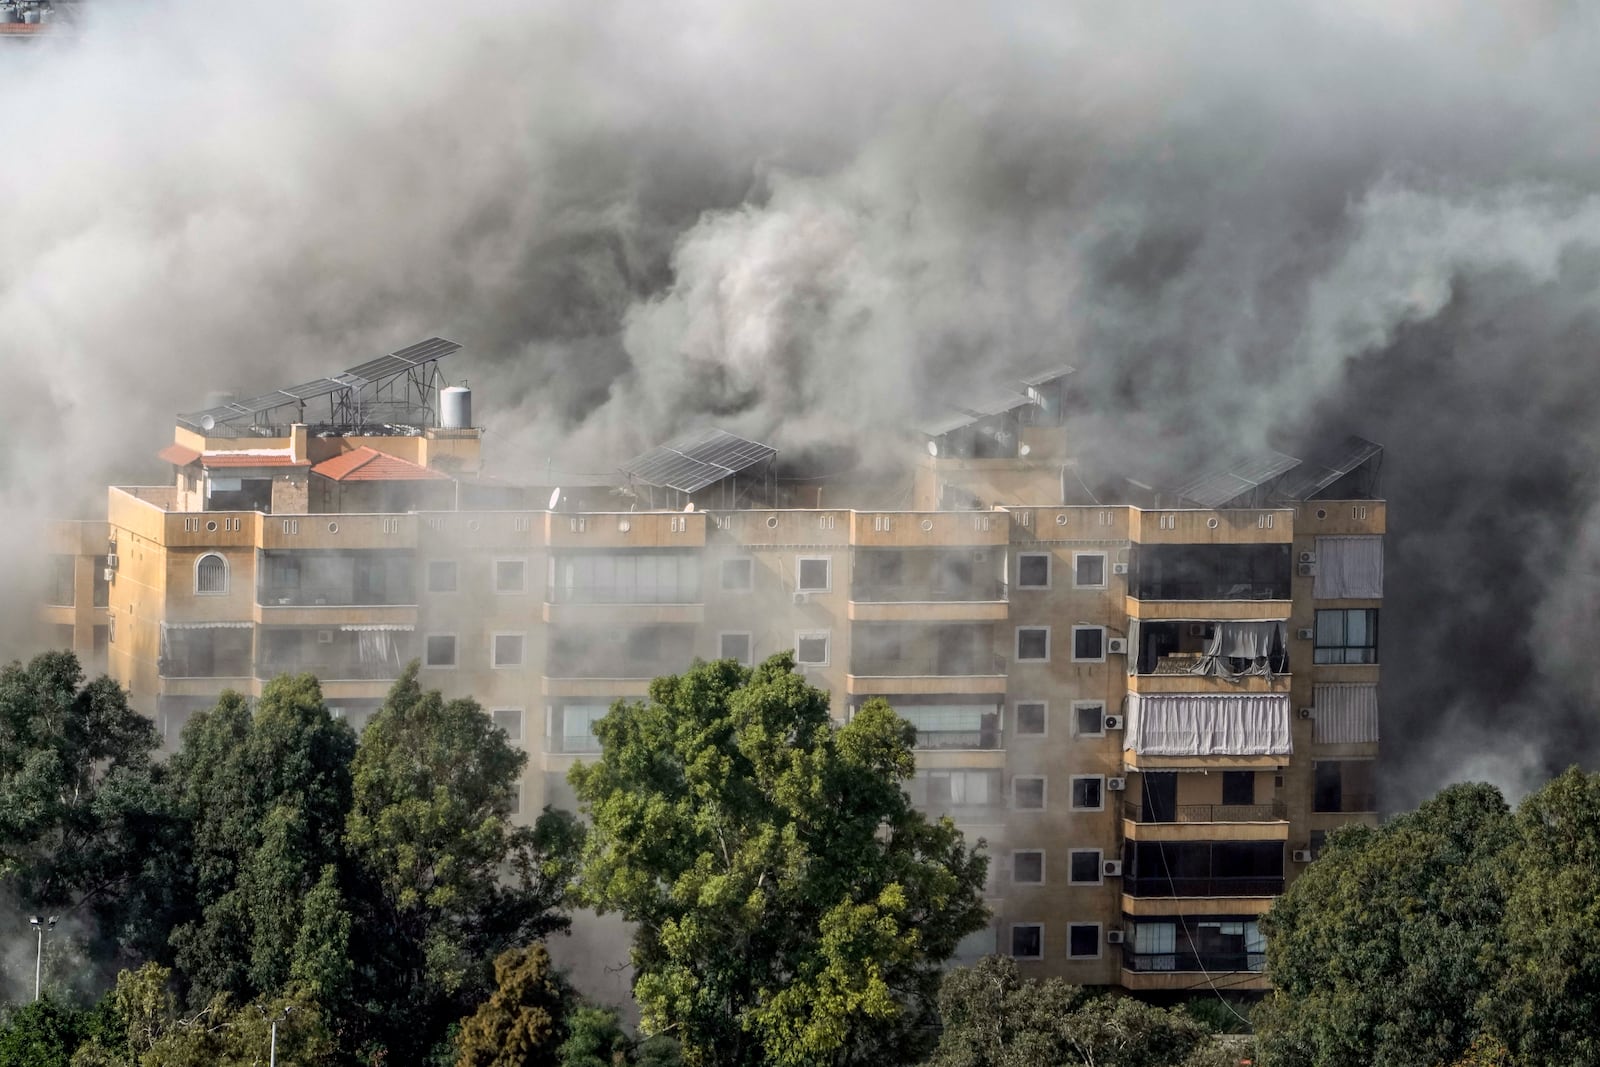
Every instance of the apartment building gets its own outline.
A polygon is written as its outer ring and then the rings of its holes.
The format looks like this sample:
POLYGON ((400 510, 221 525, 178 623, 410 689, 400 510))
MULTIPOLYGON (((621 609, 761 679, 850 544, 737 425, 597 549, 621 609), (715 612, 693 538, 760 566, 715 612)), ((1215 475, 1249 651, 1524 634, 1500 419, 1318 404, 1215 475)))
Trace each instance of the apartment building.
POLYGON ((280 671, 316 671, 331 706, 359 727, 408 660, 421 659, 424 684, 478 699, 530 758, 519 810, 573 805, 565 771, 597 748, 591 724, 616 701, 643 698, 650 679, 707 657, 753 661, 788 648, 842 720, 879 695, 918 727, 915 802, 989 842, 994 926, 964 945, 964 954, 1011 953, 1032 973, 1139 990, 1266 989, 1259 917, 1338 824, 1373 820, 1384 506, 1376 491, 1381 449, 1355 437, 1308 461, 1272 452, 1203 472, 1176 488, 1088 486, 1072 455, 1069 367, 980 391, 907 433, 905 509, 885 507, 881 483, 785 472, 773 448, 712 429, 668 443, 585 485, 508 487, 479 476, 481 440, 465 389, 446 388, 439 365, 456 347, 435 338, 333 377, 178 418, 167 486, 110 488, 106 519, 58 526, 55 603, 42 609, 57 638, 105 664, 174 745, 187 718, 229 688, 254 695, 280 671))

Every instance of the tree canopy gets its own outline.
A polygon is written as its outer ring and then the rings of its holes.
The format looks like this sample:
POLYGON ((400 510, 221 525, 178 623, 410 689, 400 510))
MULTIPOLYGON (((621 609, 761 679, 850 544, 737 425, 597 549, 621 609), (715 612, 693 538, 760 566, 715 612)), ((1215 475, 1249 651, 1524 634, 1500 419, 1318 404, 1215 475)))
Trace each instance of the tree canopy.
POLYGON ((635 990, 647 1030, 671 1033, 681 1041, 685 1061, 704 1067, 905 1062, 922 1048, 943 961, 988 918, 980 896, 987 862, 947 820, 931 823, 912 807, 901 785, 913 772, 914 729, 880 700, 870 701, 842 728, 830 722, 827 695, 808 685, 785 653, 750 669, 725 660, 653 681, 647 703, 620 703, 594 727, 603 749, 597 762, 573 768, 570 779, 592 824, 581 875, 585 899, 638 924, 633 950, 635 990))

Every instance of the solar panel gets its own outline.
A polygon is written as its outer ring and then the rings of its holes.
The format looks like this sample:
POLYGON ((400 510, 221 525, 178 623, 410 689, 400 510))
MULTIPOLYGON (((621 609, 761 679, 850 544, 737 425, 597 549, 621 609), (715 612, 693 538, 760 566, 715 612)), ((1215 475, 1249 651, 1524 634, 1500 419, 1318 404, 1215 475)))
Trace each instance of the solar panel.
POLYGON ((1075 367, 1067 364, 1059 364, 1054 366, 1040 369, 1022 376, 1019 380, 1026 385, 1037 386, 1065 377, 1075 372, 1075 367))
POLYGON ((380 379, 394 375, 431 361, 443 358, 459 350, 461 345, 439 338, 432 338, 351 368, 347 373, 369 381, 380 379))
POLYGON ((1267 449, 1262 453, 1236 462, 1220 470, 1214 470, 1198 477, 1175 490, 1179 495, 1201 507, 1212 508, 1221 506, 1248 492, 1275 477, 1299 465, 1300 459, 1267 449))
POLYGON ((1381 446, 1352 434, 1333 449, 1302 464, 1278 487, 1278 493, 1286 499, 1295 500, 1309 499, 1383 451, 1381 446))
POLYGON ((649 451, 623 465, 620 470, 642 483, 692 493, 774 457, 777 451, 767 445, 741 438, 716 428, 683 436, 649 451))

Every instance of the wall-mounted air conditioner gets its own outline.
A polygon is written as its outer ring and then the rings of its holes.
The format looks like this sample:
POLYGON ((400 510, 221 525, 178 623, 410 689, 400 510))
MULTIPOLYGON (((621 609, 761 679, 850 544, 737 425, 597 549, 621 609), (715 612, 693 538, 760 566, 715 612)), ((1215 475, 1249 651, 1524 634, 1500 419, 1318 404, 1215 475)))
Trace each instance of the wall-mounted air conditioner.
POLYGON ((802 605, 808 603, 811 597, 811 593, 798 591, 793 594, 793 603, 797 605, 802 605))
POLYGON ((334 641, 334 631, 330 629, 317 630, 317 636, 316 640, 318 644, 332 644, 334 641))
POLYGON ((1309 863, 1313 861, 1314 855, 1312 851, 1308 849, 1297 849, 1292 851, 1292 861, 1298 863, 1309 863))
POLYGON ((103 568, 103 578, 107 583, 114 582, 116 571, 109 567, 103 568))
POLYGON ((1123 944, 1124 940, 1124 932, 1120 929, 1107 929, 1105 936, 1106 944, 1113 945, 1123 944))
POLYGON ((1317 573, 1317 563, 1299 563, 1297 566, 1298 574, 1302 577, 1314 577, 1317 573))
POLYGON ((1126 655, 1128 651, 1128 642, 1126 638, 1108 638, 1106 645, 1107 653, 1114 655, 1126 655))
POLYGON ((1124 726, 1124 721, 1122 716, 1118 715, 1107 715, 1104 720, 1104 730, 1109 731, 1121 730, 1124 726))
POLYGON ((1129 566, 1127 563, 1119 562, 1112 565, 1112 573, 1115 575, 1127 575, 1129 572, 1129 566))
POLYGON ((989 556, 988 551, 983 549, 973 550, 971 558, 974 563, 987 563, 989 556))
POLYGON ((1119 792, 1126 790, 1126 778, 1122 777, 1111 777, 1106 779, 1106 790, 1112 792, 1119 792))
POLYGON ((1102 873, 1104 877, 1122 877, 1122 862, 1114 860, 1103 861, 1102 868, 1102 873))
POLYGON ((1314 628, 1305 627, 1297 629, 1297 635, 1300 640, 1314 640, 1315 636, 1315 632, 1314 628))
POLYGON ((1317 554, 1313 551, 1303 551, 1298 554, 1298 562, 1301 564, 1315 564, 1317 561, 1317 554))
POLYGON ((1298 709, 1298 714, 1301 719, 1309 720, 1313 718, 1315 713, 1315 708, 1308 706, 1303 706, 1298 709))

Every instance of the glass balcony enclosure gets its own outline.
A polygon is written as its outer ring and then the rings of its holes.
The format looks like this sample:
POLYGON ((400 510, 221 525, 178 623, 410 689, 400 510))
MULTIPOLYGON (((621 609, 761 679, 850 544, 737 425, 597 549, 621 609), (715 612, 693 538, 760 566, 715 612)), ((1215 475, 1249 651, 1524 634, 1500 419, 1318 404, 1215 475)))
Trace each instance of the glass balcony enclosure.
POLYGON ((1006 599, 1006 586, 1002 579, 1005 568, 1005 552, 1001 549, 977 548, 940 548, 884 549, 858 549, 855 555, 850 598, 858 602, 881 603, 972 601, 1001 601, 1006 599))
POLYGON ((1290 544, 1139 544, 1131 548, 1129 584, 1131 596, 1145 600, 1290 600, 1292 566, 1290 544))
POLYGON ((596 604, 688 604, 701 602, 701 561, 698 553, 664 549, 621 552, 587 553, 564 553, 552 558, 550 566, 550 600, 554 603, 596 604))
POLYGON ((258 604, 273 606, 368 606, 411 605, 417 603, 414 553, 406 551, 374 550, 268 550, 260 553, 258 572, 258 604))

